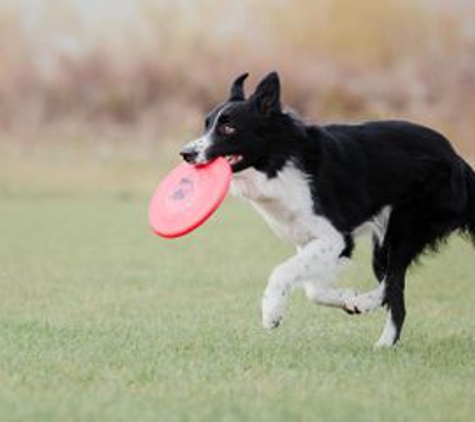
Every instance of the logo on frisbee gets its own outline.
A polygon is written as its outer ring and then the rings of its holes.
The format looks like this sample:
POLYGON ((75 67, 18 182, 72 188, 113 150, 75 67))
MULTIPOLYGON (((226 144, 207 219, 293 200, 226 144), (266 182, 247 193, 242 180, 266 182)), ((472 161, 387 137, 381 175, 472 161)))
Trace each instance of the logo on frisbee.
POLYGON ((183 177, 180 181, 178 188, 175 190, 171 196, 172 199, 176 201, 180 201, 184 199, 188 196, 193 193, 194 189, 193 181, 185 177, 183 177))

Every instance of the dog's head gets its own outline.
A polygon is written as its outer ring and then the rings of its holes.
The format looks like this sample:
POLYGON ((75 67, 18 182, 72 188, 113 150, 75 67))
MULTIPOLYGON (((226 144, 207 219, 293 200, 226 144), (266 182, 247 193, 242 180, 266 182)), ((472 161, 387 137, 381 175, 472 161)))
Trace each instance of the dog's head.
POLYGON ((246 99, 243 86, 248 74, 246 73, 238 77, 231 86, 229 97, 226 101, 215 108, 206 116, 204 135, 184 146, 180 153, 184 160, 192 164, 204 164, 218 157, 224 157, 230 162, 233 172, 237 172, 252 166, 257 166, 265 160, 268 153, 268 140, 270 128, 275 127, 275 121, 282 115, 280 99, 280 86, 279 77, 276 72, 271 72, 260 82, 252 95, 246 99))

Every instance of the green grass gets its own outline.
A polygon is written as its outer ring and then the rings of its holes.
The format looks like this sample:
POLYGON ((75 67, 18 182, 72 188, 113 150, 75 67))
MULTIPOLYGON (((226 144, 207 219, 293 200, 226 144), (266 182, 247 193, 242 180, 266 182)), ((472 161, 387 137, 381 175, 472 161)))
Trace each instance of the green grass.
MULTIPOLYGON (((408 283, 408 321, 402 342, 395 350, 374 352, 372 348, 384 323, 383 312, 353 318, 339 311, 315 306, 298 293, 291 299, 287 316, 282 327, 269 335, 260 325, 259 301, 271 268, 291 254, 291 249, 275 238, 252 210, 231 198, 209 223, 188 237, 170 242, 152 236, 146 224, 147 196, 142 193, 152 186, 158 175, 151 169, 139 189, 128 192, 109 187, 102 189, 103 178, 96 185, 65 191, 78 176, 61 184, 61 177, 46 185, 34 177, 29 185, 19 176, 22 187, 4 178, 0 186, 0 421, 284 421, 297 420, 328 421, 469 421, 475 412, 475 286, 474 282, 475 254, 469 245, 455 238, 437 259, 424 259, 425 265, 412 271, 408 283)), ((365 290, 375 284, 370 273, 368 247, 363 241, 343 282, 365 290)))

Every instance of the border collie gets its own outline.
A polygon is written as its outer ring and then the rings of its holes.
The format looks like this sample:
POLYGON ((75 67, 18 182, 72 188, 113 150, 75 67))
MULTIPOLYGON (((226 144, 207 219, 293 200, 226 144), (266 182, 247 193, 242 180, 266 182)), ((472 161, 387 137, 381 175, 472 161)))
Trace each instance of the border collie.
POLYGON ((283 111, 281 104, 279 75, 273 71, 260 82, 252 95, 246 99, 243 86, 247 73, 238 77, 232 85, 228 99, 210 112, 205 121, 205 135, 182 148, 181 154, 185 161, 198 165, 206 163, 219 156, 228 158, 233 170, 232 188, 234 193, 250 202, 278 235, 296 246, 296 254, 272 271, 262 299, 262 320, 265 328, 273 329, 279 326, 283 317, 287 299, 294 289, 303 288, 308 298, 315 303, 340 308, 351 314, 366 313, 385 306, 388 312, 385 326, 376 346, 391 347, 399 340, 406 313, 404 295, 407 268, 426 250, 435 250, 456 229, 475 240, 475 174, 466 162, 457 154, 444 136, 429 128, 403 121, 375 121, 358 124, 307 125, 291 113, 283 111), (351 257, 354 245, 354 237, 370 230, 373 236, 373 269, 379 284, 374 290, 361 294, 334 286, 339 271, 351 257))

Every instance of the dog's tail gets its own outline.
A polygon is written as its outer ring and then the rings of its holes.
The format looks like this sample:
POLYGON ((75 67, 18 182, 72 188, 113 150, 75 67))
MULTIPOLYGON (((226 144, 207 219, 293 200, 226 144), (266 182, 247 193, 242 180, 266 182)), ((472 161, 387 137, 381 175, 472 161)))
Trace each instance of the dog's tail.
POLYGON ((465 204, 463 213, 464 215, 461 227, 462 231, 468 236, 475 246, 475 171, 461 158, 461 171, 460 175, 464 188, 464 200, 465 204))

